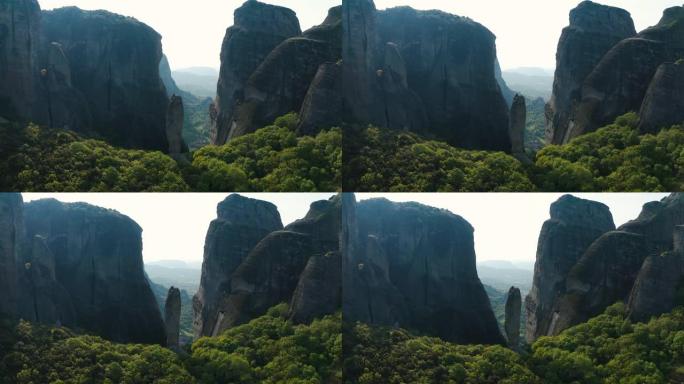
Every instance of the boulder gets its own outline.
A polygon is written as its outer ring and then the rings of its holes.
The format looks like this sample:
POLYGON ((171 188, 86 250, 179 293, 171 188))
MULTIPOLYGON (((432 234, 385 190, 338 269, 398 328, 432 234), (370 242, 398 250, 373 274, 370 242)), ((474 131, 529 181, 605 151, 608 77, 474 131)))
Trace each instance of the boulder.
POLYGON ((181 310, 181 300, 180 289, 173 287, 171 287, 168 292, 164 306, 165 314, 164 320, 166 332, 166 347, 173 349, 179 349, 179 343, 180 322, 181 310))
POLYGON ((23 222, 23 203, 21 195, 16 193, 0 194, 0 293, 0 317, 16 318, 18 314, 18 294, 17 281, 18 267, 17 263, 20 259, 21 254, 24 229, 23 222))
POLYGON ((412 203, 395 203, 382 199, 369 200, 353 205, 353 200, 347 199, 345 206, 347 220, 355 216, 358 238, 343 246, 345 282, 344 316, 347 321, 359 321, 372 324, 407 328, 458 343, 504 344, 504 339, 500 332, 484 288, 477 276, 472 227, 462 218, 447 211, 412 203))
POLYGON ((282 222, 276 206, 268 202, 247 198, 234 194, 229 196, 217 206, 217 219, 212 222, 206 235, 201 281, 198 292, 193 299, 194 321, 194 332, 196 337, 218 335, 223 329, 220 325, 225 314, 222 305, 230 293, 232 282, 231 276, 247 257, 254 247, 263 239, 272 232, 282 229, 282 222))
POLYGON ((227 29, 221 52, 221 66, 216 99, 216 107, 217 115, 213 135, 213 143, 220 145, 227 141, 234 124, 234 107, 242 101, 247 80, 273 50, 281 43, 287 39, 301 34, 300 24, 294 12, 287 8, 266 4, 253 0, 248 0, 234 13, 234 25, 227 29))
POLYGON ((550 219, 544 223, 539 237, 533 281, 533 285, 525 300, 525 308, 527 317, 526 332, 526 340, 531 343, 539 337, 554 334, 557 316, 553 309, 557 300, 565 291, 567 276, 588 247, 598 238, 604 234, 615 229, 612 216, 608 207, 603 204, 587 200, 580 199, 570 195, 565 195, 551 205, 550 214, 550 219))
POLYGON ((12 119, 30 119, 34 114, 36 100, 35 93, 38 86, 38 56, 40 41, 40 26, 41 10, 37 0, 0 1, 0 64, 0 115, 12 119))
MULTIPOLYGON (((32 275, 33 282, 37 282, 36 277, 46 281, 52 276, 50 252, 54 257, 56 281, 66 290, 74 309, 74 322, 58 319, 65 326, 80 328, 116 342, 150 343, 165 344, 163 320, 148 281, 145 276, 142 258, 142 229, 131 219, 117 212, 81 203, 66 204, 53 200, 40 200, 25 204, 24 210, 27 238, 34 239, 39 235, 47 243, 50 253, 34 245, 34 254, 29 269, 38 268, 38 275, 32 275)), ((60 312, 66 307, 59 305, 60 312)))
POLYGON ((79 131, 96 134, 114 145, 133 148, 166 151, 168 147, 165 129, 165 116, 168 100, 159 72, 159 65, 162 58, 161 36, 150 27, 134 19, 103 11, 83 11, 73 6, 44 12, 42 16, 43 39, 47 42, 58 42, 70 65, 72 86, 82 94, 92 118, 91 126, 77 127, 79 131))
POLYGON ((511 287, 508 293, 505 306, 505 322, 504 329, 506 333, 507 342, 509 347, 516 350, 520 347, 520 330, 521 314, 522 302, 520 290, 515 287, 511 287))
POLYGON ((641 133, 656 133, 662 129, 679 124, 684 124, 684 61, 679 61, 676 63, 667 63, 661 64, 652 80, 649 86, 639 113, 640 118, 639 125, 639 129, 641 133))
POLYGON ((548 135, 547 139, 550 143, 559 144, 566 142, 566 136, 574 118, 576 105, 580 102, 582 85, 585 80, 608 51, 619 42, 636 34, 634 24, 629 13, 622 9, 603 5, 584 0, 574 9, 570 13, 570 24, 563 31, 558 44, 556 70, 552 96, 549 102, 547 113, 548 135))

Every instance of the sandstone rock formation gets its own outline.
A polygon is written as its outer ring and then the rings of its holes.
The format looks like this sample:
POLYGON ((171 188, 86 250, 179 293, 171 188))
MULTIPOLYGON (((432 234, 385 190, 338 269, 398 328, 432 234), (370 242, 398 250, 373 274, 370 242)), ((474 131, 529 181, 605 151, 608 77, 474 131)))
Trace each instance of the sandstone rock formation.
POLYGON ((234 123, 234 107, 244 98, 244 88, 248 79, 252 74, 273 50, 277 46, 288 38, 297 36, 301 34, 299 22, 294 12, 286 8, 265 4, 253 0, 249 0, 236 10, 234 16, 234 26, 228 28, 223 42, 221 56, 221 67, 216 100, 217 117, 213 141, 217 144, 222 144, 227 141, 234 123))
POLYGON ((17 262, 20 258, 23 235, 23 202, 20 194, 0 194, 0 293, 0 316, 14 318, 18 315, 17 298, 18 294, 17 283, 17 262))
POLYGON ((343 81, 346 112, 354 122, 391 128, 409 130, 448 141, 452 145, 469 148, 511 151, 508 133, 508 109, 496 76, 496 51, 493 34, 481 25, 469 19, 435 11, 417 11, 407 7, 394 8, 378 12, 371 0, 344 0, 343 5, 343 81))
POLYGON ((510 114, 509 134, 511 139, 512 147, 512 154, 517 155, 524 155, 525 151, 525 132, 527 117, 526 101, 524 96, 516 94, 513 99, 510 114))
POLYGON ((550 219, 545 222, 540 233, 537 251, 533 285, 525 301, 525 308, 527 316, 526 333, 527 342, 532 342, 541 336, 557 334, 558 330, 556 326, 558 319, 553 310, 556 301, 565 291, 566 280, 569 273, 587 248, 599 237, 615 228, 609 208, 603 204, 577 198, 567 194, 551 205, 550 214, 550 219))
POLYGON ((180 322, 181 308, 181 302, 180 289, 173 287, 171 287, 168 292, 165 304, 165 315, 164 320, 166 332, 166 347, 173 349, 179 349, 179 343, 180 322))
POLYGON ((325 63, 320 66, 316 75, 313 80, 305 98, 303 102, 300 114, 300 124, 298 128, 298 134, 303 135, 315 135, 322 127, 338 125, 342 122, 343 107, 342 88, 342 65, 335 63, 325 63))
POLYGON ((172 95, 166 114, 166 136, 168 140, 168 152, 173 155, 182 153, 184 148, 183 138, 182 136, 184 120, 184 111, 183 100, 180 96, 172 95))
POLYGON ((38 320, 43 321, 41 313, 59 316, 48 320, 52 324, 59 323, 66 326, 77 327, 117 342, 165 343, 164 326, 161 316, 143 269, 141 228, 131 219, 116 212, 84 204, 64 204, 54 200, 41 200, 26 204, 24 209, 27 238, 33 240, 33 251, 23 264, 29 285, 36 286, 21 288, 29 291, 35 288, 34 303, 38 303, 38 320), (59 311, 51 314, 40 302, 54 300, 54 307, 59 311), (51 284, 63 287, 65 295, 57 294, 54 288, 49 292, 51 284), (69 312, 71 305, 73 309, 73 319, 61 315, 69 312))
POLYGON ((33 115, 36 101, 35 93, 37 85, 38 65, 38 55, 40 40, 40 7, 37 0, 0 1, 0 64, 0 116, 12 119, 16 118, 27 119, 33 115))
POLYGON ((581 101, 581 89, 584 81, 594 69, 607 52, 619 42, 636 34, 634 24, 629 13, 621 9, 602 5, 588 1, 582 1, 570 14, 570 25, 564 29, 558 44, 556 71, 552 97, 548 105, 547 113, 548 135, 547 140, 551 143, 557 144, 567 142, 566 136, 574 120, 576 105, 581 101))
POLYGON ((272 232, 282 229, 282 223, 276 206, 268 202, 245 198, 239 195, 231 195, 217 206, 218 218, 211 223, 206 237, 200 289, 193 299, 194 321, 194 331, 196 337, 218 335, 224 328, 219 327, 226 313, 224 303, 230 292, 232 283, 231 276, 247 257, 254 247, 265 237, 272 232))
POLYGON ((449 212, 413 203, 393 203, 383 199, 369 200, 355 204, 352 196, 345 199, 342 237, 349 243, 342 246, 344 258, 344 297, 343 311, 346 321, 359 321, 371 324, 404 327, 460 343, 504 344, 504 339, 500 332, 483 286, 477 275, 473 239, 473 228, 462 218, 449 212))
POLYGON ((556 269, 538 268, 547 261, 544 253, 538 254, 533 287, 526 304, 528 313, 527 337, 530 342, 543 335, 555 335, 567 328, 585 321, 601 313, 609 306, 619 301, 627 303, 630 316, 637 321, 646 321, 652 316, 671 311, 679 303, 677 293, 684 279, 684 259, 682 254, 684 234, 681 227, 684 223, 684 194, 676 193, 660 201, 646 204, 639 217, 615 230, 608 231, 587 245, 577 241, 577 234, 567 228, 560 228, 555 231, 564 234, 553 239, 545 234, 546 224, 540 237, 540 249, 552 239, 559 247, 572 248, 574 255, 581 254, 578 258, 563 259, 564 267, 558 269, 559 263, 555 262, 556 269), (553 287, 547 283, 552 280, 557 282, 553 287))
POLYGON ((516 350, 520 347, 520 328, 521 316, 522 300, 520 290, 515 287, 511 287, 508 293, 505 308, 505 322, 504 329, 506 333, 507 342, 509 347, 516 350))
MULTIPOLYGON (((82 11, 75 6, 42 12, 42 38, 47 44, 55 42, 60 45, 70 67, 71 84, 87 103, 85 108, 93 118, 89 125, 77 126, 73 118, 64 123, 72 129, 82 132, 97 134, 113 144, 120 146, 167 151, 168 143, 165 133, 165 116, 168 100, 159 73, 159 64, 162 58, 161 36, 148 26, 133 19, 103 11, 82 11)), ((52 114, 81 116, 71 110, 55 112, 56 106, 51 106, 52 114)), ((40 97, 46 98, 44 94, 52 92, 43 88, 40 97)))
POLYGON ((639 126, 639 130, 644 133, 657 133, 660 129, 669 127, 676 124, 680 124, 684 123, 684 61, 679 61, 676 63, 665 63, 660 66, 652 80, 647 91, 639 114, 640 118, 639 126))
POLYGON ((627 12, 611 8, 609 13, 607 9, 584 1, 574 12, 575 17, 582 16, 583 29, 606 30, 613 31, 609 38, 592 37, 579 39, 577 44, 569 44, 570 36, 574 36, 573 22, 560 41, 558 55, 559 60, 554 91, 548 110, 550 142, 557 144, 565 143, 578 136, 595 130, 614 121, 619 116, 630 111, 642 111, 647 115, 641 127, 643 133, 653 132, 678 122, 679 110, 678 99, 669 99, 663 103, 654 104, 655 99, 659 101, 676 91, 672 84, 664 85, 662 76, 671 77, 673 68, 663 67, 664 72, 658 75, 657 71, 663 64, 676 62, 684 56, 684 6, 674 7, 666 9, 659 23, 635 35, 632 31, 632 25, 627 12), (599 42, 601 49, 589 49, 599 42), (605 9, 599 14, 588 10, 605 9), (654 117, 656 113, 664 118, 660 121, 654 117))

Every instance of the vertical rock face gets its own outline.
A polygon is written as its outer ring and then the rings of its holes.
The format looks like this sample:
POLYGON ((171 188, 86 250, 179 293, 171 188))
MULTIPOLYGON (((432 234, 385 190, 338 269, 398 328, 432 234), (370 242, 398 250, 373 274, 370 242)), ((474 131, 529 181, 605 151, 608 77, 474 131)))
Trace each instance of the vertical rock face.
POLYGON ((17 0, 15 1, 1 1, 0 6, 0 115, 9 118, 19 118, 28 119, 33 115, 35 99, 35 90, 38 73, 37 63, 40 40, 40 7, 37 0, 17 0))
POLYGON ((640 116, 639 129, 642 133, 657 133, 660 129, 669 127, 676 124, 680 124, 684 123, 684 60, 677 63, 663 63, 658 69, 650 84, 645 97, 639 114, 640 116))
POLYGON ((169 154, 180 154, 183 150, 184 145, 182 136, 184 119, 184 113, 183 100, 180 96, 172 95, 166 114, 166 134, 168 141, 169 154))
POLYGON ((322 127, 339 125, 342 121, 343 108, 342 89, 342 65, 335 63, 324 63, 319 67, 318 71, 311 84, 304 100, 300 114, 300 124, 297 131, 301 135, 316 135, 322 127))
POLYGON ((549 130, 547 140, 552 143, 557 144, 566 142, 566 135, 574 119, 576 105, 580 102, 582 84, 606 53, 620 41, 636 34, 633 22, 629 13, 621 9, 602 5, 588 1, 584 1, 570 12, 570 25, 563 30, 558 46, 556 71, 552 97, 550 101, 547 115, 549 130))
POLYGON ((253 0, 249 0, 236 10, 234 16, 234 26, 228 28, 223 42, 221 56, 221 67, 216 100, 217 117, 213 141, 217 144, 223 144, 227 141, 234 123, 234 107, 244 98, 244 88, 248 79, 252 74, 273 50, 277 46, 288 38, 297 36, 301 34, 299 22, 294 12, 286 8, 265 4, 253 0))
POLYGON ((23 235, 23 204, 21 194, 6 193, 0 195, 0 293, 0 316, 4 316, 13 318, 17 316, 18 312, 17 301, 17 262, 20 258, 21 246, 23 235))
POLYGON ((587 248, 598 238, 607 232, 616 229, 608 207, 602 204, 565 195, 553 204, 550 210, 551 218, 544 223, 539 238, 536 259, 533 285, 525 301, 525 308, 527 316, 526 337, 530 343, 542 336, 556 333, 557 316, 553 310, 557 298, 565 292, 565 285, 568 274, 587 248))
POLYGON ((72 86, 83 95, 92 118, 92 125, 77 129, 92 130, 113 144, 128 147, 166 151, 168 147, 165 131, 165 116, 168 100, 159 73, 159 65, 162 57, 161 36, 148 26, 133 19, 103 11, 83 11, 74 7, 68 7, 42 13, 43 40, 59 43, 70 65, 72 86))
POLYGON ((231 195, 217 206, 218 217, 210 225, 205 242, 204 258, 200 288, 193 300, 193 308, 195 313, 194 328, 196 337, 216 335, 222 330, 218 325, 226 314, 221 305, 230 293, 231 285, 231 276, 257 244, 270 233, 282 229, 282 223, 276 206, 268 202, 245 198, 239 195, 231 195))
POLYGON ((524 154, 525 150, 525 145, 524 141, 527 115, 526 101, 524 96, 516 94, 513 99, 511 107, 509 133, 511 138, 512 148, 512 154, 524 154))
MULTIPOLYGON (((84 204, 64 204, 54 200, 42 200, 24 205, 27 238, 33 239, 37 236, 44 238, 49 250, 41 248, 40 243, 35 242, 32 258, 26 261, 31 269, 38 268, 37 272, 29 271, 31 282, 49 281, 52 275, 52 261, 54 256, 54 275, 57 281, 65 290, 73 306, 74 314, 73 322, 67 318, 55 319, 66 326, 79 327, 114 341, 165 344, 163 321, 143 269, 141 228, 129 218, 116 212, 84 204)), ((65 306, 59 301, 60 314, 65 306)), ((43 284, 35 288, 47 288, 43 284)), ((39 295, 37 299, 45 298, 39 295)))
POLYGON ((164 320, 166 332, 166 345, 170 348, 179 348, 179 342, 180 321, 181 309, 181 302, 180 289, 173 287, 171 287, 168 292, 165 304, 165 315, 164 320))
POLYGON ((515 287, 511 287, 508 294, 505 306, 505 325, 504 327, 509 347, 513 349, 518 349, 520 344, 520 330, 521 312, 522 302, 520 290, 515 287))
POLYGON ((413 203, 398 204, 381 199, 364 201, 353 206, 353 200, 348 198, 345 202, 345 217, 348 224, 354 216, 358 233, 357 242, 351 237, 352 228, 342 229, 343 236, 350 243, 343 245, 345 282, 344 315, 348 321, 359 321, 371 324, 398 326, 413 329, 459 343, 504 343, 484 288, 477 275, 473 239, 473 229, 464 219, 449 212, 413 203))

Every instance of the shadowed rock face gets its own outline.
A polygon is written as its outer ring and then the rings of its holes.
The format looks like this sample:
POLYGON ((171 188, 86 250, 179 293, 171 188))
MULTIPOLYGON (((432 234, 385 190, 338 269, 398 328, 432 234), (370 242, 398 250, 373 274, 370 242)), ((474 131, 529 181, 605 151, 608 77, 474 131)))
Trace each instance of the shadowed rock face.
POLYGON ((566 195, 551 205, 551 218, 544 223, 541 231, 538 244, 533 285, 525 301, 525 309, 527 313, 526 336, 529 343, 541 336, 557 334, 556 324, 557 318, 553 309, 557 300, 565 291, 566 280, 569 273, 588 247, 599 237, 615 228, 609 208, 603 204, 566 195))
POLYGON ((305 135, 314 135, 318 133, 322 127, 339 125, 342 121, 343 108, 342 87, 342 65, 333 63, 324 63, 319 67, 318 71, 311 84, 304 100, 300 114, 300 124, 298 128, 298 134, 305 135))
POLYGON ((87 109, 92 117, 92 125, 69 127, 78 131, 98 134, 113 144, 121 146, 166 151, 168 147, 165 130, 165 116, 168 100, 159 73, 159 64, 162 57, 161 36, 148 26, 133 19, 103 11, 83 11, 74 7, 68 7, 42 13, 43 40, 59 43, 69 63, 73 88, 82 94, 87 104, 87 109))
POLYGON ((34 114, 35 92, 38 73, 37 63, 40 40, 40 7, 37 0, 0 1, 0 117, 28 119, 34 114))
POLYGON ((525 153, 525 145, 524 140, 527 116, 526 101, 524 96, 516 94, 513 99, 511 108, 509 133, 511 138, 512 146, 512 153, 520 155, 525 153))
POLYGON ((608 51, 621 41, 636 34, 633 22, 629 13, 621 9, 602 5, 588 1, 584 1, 570 12, 570 25, 563 30, 558 46, 556 71, 552 97, 549 103, 548 121, 549 129, 549 142, 556 144, 565 142, 565 138, 570 125, 574 118, 576 104, 581 100, 581 89, 584 81, 608 51))
POLYGON ((220 325, 222 330, 244 323, 265 313, 270 308, 282 302, 289 302, 291 308, 290 315, 293 320, 306 322, 323 315, 334 313, 340 306, 341 284, 339 248, 340 215, 341 205, 339 196, 327 201, 321 201, 314 203, 306 217, 289 225, 282 230, 273 232, 258 243, 232 275, 230 293, 223 306, 225 315, 220 325))
POLYGON ((677 124, 684 124, 684 62, 675 63, 663 63, 658 69, 649 86, 641 108, 640 115, 639 130, 644 133, 656 133, 661 129, 677 124))
POLYGON ((164 320, 166 331, 166 345, 170 348, 179 348, 179 342, 180 319, 181 313, 181 300, 180 289, 173 287, 171 287, 168 292, 165 304, 165 315, 164 320))
POLYGON ((508 344, 511 349, 518 349, 520 344, 520 326, 522 302, 520 290, 515 287, 511 287, 508 294, 505 306, 505 325, 504 327, 508 344))
POLYGON ((245 3, 234 12, 234 26, 228 28, 223 42, 221 56, 221 67, 216 100, 217 118, 213 140, 217 144, 224 144, 228 139, 234 123, 234 106, 244 98, 244 89, 248 79, 267 57, 279 44, 287 39, 301 34, 299 22, 294 12, 286 8, 266 4, 251 0, 245 3))
POLYGON ((30 286, 34 285, 39 312, 45 310, 39 302, 53 300, 57 318, 50 318, 50 322, 81 328, 117 342, 165 343, 164 326, 161 316, 143 269, 141 228, 131 219, 116 212, 84 204, 64 204, 54 200, 42 200, 25 204, 25 220, 27 237, 34 240, 32 254, 23 260, 29 265, 25 274, 30 286), (64 295, 59 294, 49 295, 47 284, 57 284, 65 289, 64 295), (60 316, 68 311, 73 306, 73 319, 60 316))
POLYGON ((350 243, 343 246, 345 283, 344 314, 346 320, 413 329, 459 343, 504 343, 484 289, 477 275, 473 242, 473 229, 464 219, 448 212, 414 203, 400 204, 381 199, 353 204, 353 199, 347 199, 345 205, 343 237, 350 243))
POLYGON ((282 229, 282 223, 276 206, 268 202, 246 198, 239 195, 229 195, 217 208, 218 217, 210 225, 205 241, 204 258, 200 288, 198 292, 193 299, 194 319, 194 331, 196 337, 217 335, 224 329, 219 326, 225 314, 223 303, 230 293, 231 287, 231 276, 247 257, 250 252, 262 239, 272 232, 282 229))
POLYGON ((496 51, 493 34, 481 25, 469 19, 435 11, 417 11, 406 6, 378 12, 371 0, 345 0, 343 4, 343 80, 346 112, 354 122, 391 128, 409 130, 445 140, 454 145, 467 148, 511 151, 508 133, 508 108, 496 78, 496 51))
POLYGON ((21 194, 5 193, 7 194, 0 194, 0 293, 0 316, 4 316, 13 318, 17 316, 18 312, 17 301, 17 274, 18 270, 17 262, 20 258, 21 246, 23 235, 23 204, 21 194))
POLYGON ((172 95, 166 114, 166 133, 169 144, 169 154, 178 154, 182 152, 184 148, 184 145, 182 135, 184 119, 184 111, 183 100, 180 96, 172 95))
MULTIPOLYGON (((565 259, 564 268, 539 268, 546 262, 545 253, 538 254, 533 287, 526 303, 529 317, 534 316, 527 326, 527 337, 530 342, 543 335, 554 335, 570 327, 583 322, 601 313, 609 306, 619 301, 626 302, 631 316, 634 320, 641 321, 647 320, 652 316, 671 311, 677 305, 681 304, 676 293, 684 280, 684 260, 682 253, 684 246, 682 226, 684 222, 684 194, 676 193, 660 201, 646 204, 639 217, 615 230, 608 231, 584 247, 577 243, 575 232, 567 228, 558 228, 555 242, 561 247, 571 247, 582 255, 573 262, 571 258, 565 259), (557 281, 555 288, 548 285, 548 281, 557 281)), ((540 236, 540 248, 544 237, 547 243, 551 239, 545 234, 547 223, 540 236)))

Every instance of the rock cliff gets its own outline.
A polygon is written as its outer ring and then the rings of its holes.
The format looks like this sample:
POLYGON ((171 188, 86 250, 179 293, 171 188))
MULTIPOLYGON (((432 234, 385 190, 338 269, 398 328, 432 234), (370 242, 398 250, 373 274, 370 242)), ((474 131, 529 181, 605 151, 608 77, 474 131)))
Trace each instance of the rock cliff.
POLYGON ((166 332, 166 344, 168 348, 177 349, 179 348, 180 317, 181 315, 181 298, 180 289, 173 287, 171 287, 168 292, 164 308, 165 312, 164 320, 166 332))
POLYGON ((473 228, 462 218, 449 212, 413 203, 395 203, 382 199, 363 201, 355 205, 352 197, 345 200, 342 235, 347 244, 343 245, 344 264, 344 303, 343 312, 346 320, 412 329, 455 342, 466 343, 505 344, 504 339, 500 332, 484 288, 477 275, 473 239, 473 228))
POLYGON ((17 262, 20 258, 21 253, 24 229, 23 222, 23 203, 21 194, 7 193, 5 194, 0 194, 0 293, 0 316, 13 318, 17 316, 18 312, 18 302, 17 275, 18 267, 17 262))
POLYGON ((243 262, 255 246, 270 233, 283 228, 280 216, 275 205, 268 202, 246 198, 235 194, 229 196, 217 206, 217 219, 212 222, 206 235, 201 281, 198 293, 193 297, 194 323, 195 337, 218 335, 223 329, 220 325, 226 314, 224 303, 230 293, 232 282, 231 276, 243 262))
POLYGON ((505 322, 504 329, 506 333, 506 337, 509 347, 516 350, 520 347, 520 328, 521 316, 522 300, 520 290, 515 287, 511 287, 508 293, 505 306, 505 322))
POLYGON ((660 129, 668 127, 672 125, 684 123, 684 61, 679 61, 676 63, 665 63, 660 66, 652 80, 647 91, 639 114, 640 118, 639 126, 639 130, 644 133, 657 133, 660 129))
POLYGON ((435 11, 417 11, 408 7, 400 7, 378 12, 371 0, 349 0, 343 2, 343 47, 343 78, 346 113, 354 122, 412 131, 441 139, 459 147, 510 151, 511 147, 508 133, 508 107, 496 77, 496 52, 494 35, 483 26, 469 19, 435 11))
POLYGON ((557 300, 565 291, 566 280, 570 271, 581 257, 584 252, 595 240, 604 234, 615 229, 612 216, 608 207, 601 203, 580 199, 570 195, 565 195, 551 205, 550 212, 550 219, 543 224, 538 242, 533 285, 525 301, 525 308, 527 316, 526 333, 527 342, 531 342, 540 336, 551 335, 558 333, 556 325, 558 320, 553 308, 557 300))
POLYGON ((628 13, 619 9, 601 6, 588 2, 583 2, 571 13, 571 25, 564 32, 559 43, 557 68, 553 95, 547 110, 548 126, 548 135, 551 142, 557 144, 565 143, 578 136, 613 122, 615 118, 630 111, 641 112, 645 115, 640 126, 641 133, 652 133, 674 124, 681 123, 681 116, 677 98, 668 99, 678 93, 673 84, 663 84, 663 78, 677 79, 674 69, 665 64, 679 61, 684 55, 684 6, 668 8, 658 24, 637 34, 633 32, 633 25, 628 13), (588 31, 602 31, 597 35, 584 33, 588 31))
MULTIPOLYGON (((609 306, 620 301, 627 303, 630 315, 636 321, 646 321, 652 316, 668 312, 680 303, 677 293, 684 278, 684 259, 682 254, 684 214, 684 194, 674 194, 661 201, 646 204, 638 218, 625 224, 616 230, 607 231, 589 243, 577 243, 577 234, 568 228, 559 228, 555 241, 558 246, 573 249, 573 256, 558 261, 565 263, 563 268, 558 268, 559 262, 554 262, 555 268, 539 268, 561 254, 557 252, 538 253, 533 289, 527 299, 528 322, 526 339, 530 342, 543 335, 555 335, 567 328, 585 321, 601 313, 609 306), (556 285, 543 284, 554 280, 556 285)), ((551 239, 543 228, 540 238, 540 248, 551 239)))
POLYGON ((58 324, 83 329, 114 341, 165 344, 165 337, 163 320, 143 270, 141 228, 131 219, 116 212, 84 204, 64 204, 54 200, 41 200, 26 204, 24 208, 26 233, 33 244, 29 253, 24 255, 20 268, 23 266, 24 295, 30 298, 22 303, 22 316, 53 325, 58 324))

